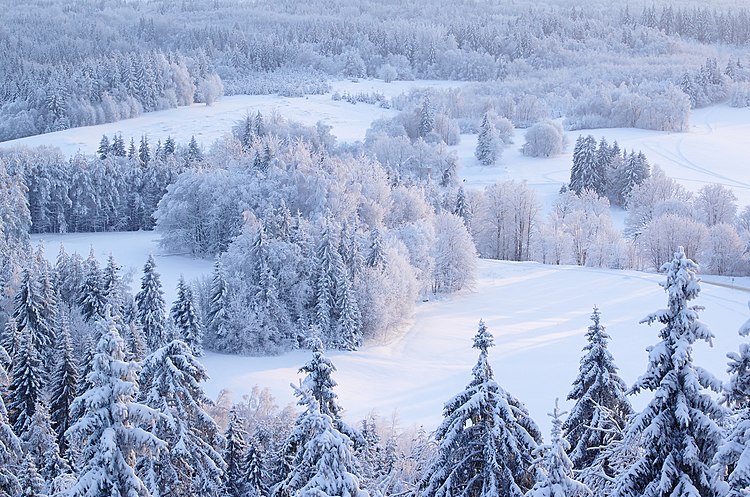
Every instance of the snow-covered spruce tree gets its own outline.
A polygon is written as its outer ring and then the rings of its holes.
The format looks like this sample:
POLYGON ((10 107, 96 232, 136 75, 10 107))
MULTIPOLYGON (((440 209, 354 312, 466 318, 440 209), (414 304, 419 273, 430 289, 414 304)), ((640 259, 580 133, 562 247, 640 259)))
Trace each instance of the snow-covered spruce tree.
POLYGON ((472 346, 480 351, 478 362, 473 369, 473 379, 466 389, 447 402, 444 408, 444 420, 434 434, 439 446, 437 455, 430 465, 420 484, 422 497, 449 497, 457 495, 470 495, 478 497, 521 496, 534 485, 533 474, 530 470, 533 452, 541 441, 541 434, 522 403, 500 387, 494 379, 488 359, 488 349, 493 345, 493 337, 481 320, 472 346))
POLYGON ((198 357, 202 355, 203 349, 202 345, 203 337, 203 330, 193 300, 191 287, 185 283, 184 278, 180 276, 177 289, 177 297, 171 309, 171 316, 177 328, 178 338, 186 343, 191 349, 193 355, 198 357))
MULTIPOLYGON (((9 497, 17 495, 20 490, 17 475, 18 466, 21 460, 22 454, 22 450, 20 442, 13 429, 8 419, 6 408, 2 395, 0 395, 0 496, 5 497, 9 497)), ((1 362, 0 364, 0 385, 6 384, 8 380, 7 373, 1 362)), ((5 352, 0 345, 0 353, 5 352)))
POLYGON ((475 156, 480 163, 485 166, 490 166, 495 164, 500 157, 502 152, 501 145, 501 141, 498 137, 494 126, 489 117, 489 113, 485 113, 480 128, 477 144, 475 151, 475 156))
POLYGON ((595 192, 600 196, 606 196, 606 172, 605 165, 598 162, 597 157, 597 143, 595 139, 591 134, 586 137, 580 136, 576 142, 573 153, 573 164, 572 164, 569 188, 577 194, 579 194, 585 190, 591 190, 595 192))
POLYGON ((18 480, 21 491, 14 497, 47 497, 45 481, 39 473, 38 469, 31 456, 27 454, 23 459, 18 476, 18 480))
POLYGON ((298 388, 293 386, 296 395, 301 399, 297 403, 305 407, 305 411, 299 416, 295 426, 295 431, 304 443, 298 448, 290 471, 284 480, 275 486, 272 493, 274 497, 290 496, 307 497, 334 497, 339 496, 368 497, 368 493, 360 488, 360 479, 357 473, 351 440, 336 429, 330 416, 321 412, 319 404, 308 389, 302 386, 298 388))
MULTIPOLYGON (((727 497, 745 497, 750 495, 750 343, 741 343, 739 353, 732 352, 728 354, 728 371, 730 378, 725 387, 722 400, 735 410, 735 416, 730 428, 718 450, 714 459, 716 476, 715 487, 718 494, 727 497)), ((745 337, 750 336, 750 319, 739 330, 740 335, 745 337)))
POLYGON ((246 494, 246 483, 244 479, 247 472, 246 461, 245 457, 248 449, 248 440, 249 436, 243 425, 244 420, 237 415, 237 410, 233 407, 229 414, 229 421, 226 429, 224 433, 225 443, 224 449, 222 453, 222 457, 226 465, 224 475, 224 494, 228 497, 244 497, 246 494))
POLYGON ((149 351, 155 351, 168 342, 165 306, 159 275, 156 271, 156 265, 152 254, 150 255, 144 268, 141 284, 141 290, 136 294, 135 298, 137 309, 137 318, 142 327, 149 351))
POLYGON ((268 484, 270 477, 266 467, 262 452, 259 447, 254 437, 250 437, 248 441, 248 446, 245 455, 243 465, 245 469, 243 480, 245 483, 246 497, 266 497, 269 493, 269 488, 268 484))
POLYGON ((123 316, 125 301, 125 288, 119 273, 120 269, 111 253, 108 258, 107 264, 102 272, 102 290, 105 300, 111 307, 112 314, 123 316))
POLYGON ((27 268, 22 271, 20 288, 15 296, 15 304, 13 315, 20 337, 27 329, 33 347, 38 353, 49 348, 54 343, 55 337, 54 324, 48 320, 45 306, 44 295, 36 274, 31 269, 27 268))
POLYGON ((95 321, 103 317, 107 301, 103 286, 102 273, 97 260, 92 249, 85 265, 85 277, 83 285, 80 291, 77 303, 80 307, 83 316, 86 321, 91 322, 95 321))
POLYGON ((225 274, 220 257, 217 256, 214 267, 211 284, 209 307, 207 312, 206 321, 206 326, 210 347, 215 350, 227 350, 226 337, 227 339, 227 323, 228 291, 225 274))
POLYGON ((636 393, 646 389, 654 392, 654 397, 642 411, 632 417, 626 429, 625 442, 639 439, 643 452, 642 457, 618 476, 614 495, 618 497, 686 497, 691 496, 716 497, 720 495, 711 484, 710 465, 722 438, 721 429, 718 424, 725 414, 721 406, 705 389, 720 391, 721 383, 709 373, 693 364, 692 349, 696 340, 711 341, 713 334, 698 318, 699 307, 687 304, 698 296, 700 288, 696 264, 685 256, 684 248, 679 247, 672 261, 663 265, 661 269, 666 272, 667 280, 661 284, 668 294, 668 308, 657 311, 640 322, 664 324, 659 334, 661 341, 649 349, 649 362, 646 373, 637 380, 629 392, 636 393))
MULTIPOLYGON (((633 410, 625 395, 627 388, 626 383, 618 376, 618 369, 607 346, 610 337, 601 324, 599 310, 595 306, 591 317, 592 323, 589 327, 586 336, 588 342, 584 349, 585 353, 580 362, 579 373, 567 398, 576 402, 562 426, 563 436, 570 446, 569 456, 575 470, 582 471, 591 467, 597 457, 612 440, 621 438, 621 432, 633 410)), ((608 477, 615 477, 611 468, 601 467, 608 477)))
POLYGON ((61 457, 58 445, 56 441, 56 434, 52 428, 49 416, 49 409, 45 403, 39 402, 33 415, 23 431, 19 436, 27 456, 31 458, 44 481, 51 483, 56 478, 62 475, 71 473, 71 469, 68 463, 61 457))
POLYGON ((153 431, 155 436, 166 442, 168 454, 155 463, 160 465, 155 471, 157 488, 150 489, 153 494, 182 496, 203 495, 219 495, 223 486, 222 479, 225 464, 219 452, 223 439, 215 422, 202 406, 210 402, 204 393, 200 384, 208 378, 206 370, 195 358, 189 345, 180 340, 173 340, 148 356, 144 361, 141 373, 142 383, 141 401, 161 415, 153 431), (170 465, 169 470, 165 471, 164 465, 170 465))
POLYGON ((50 416, 52 427, 56 433, 56 439, 62 456, 67 455, 68 447, 65 433, 71 424, 70 407, 77 393, 78 375, 78 370, 73 353, 71 338, 67 323, 64 323, 60 332, 58 350, 58 361, 53 370, 50 382, 50 416))
POLYGON ((335 234, 338 230, 332 220, 328 219, 325 223, 315 255, 315 270, 314 279, 315 301, 315 322, 320 328, 324 342, 327 346, 352 349, 357 347, 345 341, 339 335, 340 329, 339 324, 342 308, 348 294, 342 286, 347 276, 343 260, 338 250, 338 243, 335 234))
POLYGON ((80 457, 76 464, 81 469, 76 483, 67 495, 71 497, 102 495, 122 497, 150 497, 149 491, 135 471, 135 465, 143 456, 152 456, 161 450, 165 450, 165 444, 144 427, 153 426, 160 414, 136 400, 138 393, 137 375, 139 367, 134 363, 124 361, 124 345, 110 317, 99 323, 105 328, 97 345, 88 381, 91 387, 74 400, 71 410, 81 412, 82 416, 69 429, 66 434, 71 445, 76 444, 80 449, 80 457))
POLYGON ((573 478, 573 465, 567 454, 570 446, 562 435, 562 416, 567 413, 559 411, 557 398, 553 412, 548 414, 552 419, 551 442, 540 446, 533 452, 536 457, 534 464, 537 470, 536 482, 531 490, 526 493, 524 497, 570 497, 590 495, 590 490, 583 484, 573 478))
POLYGON ((382 244, 382 239, 379 232, 376 228, 371 231, 369 251, 365 260, 366 266, 372 268, 381 268, 385 266, 385 259, 384 250, 382 244))
POLYGON ((30 421, 36 409, 37 403, 41 400, 43 392, 43 368, 39 354, 32 341, 31 330, 27 328, 21 332, 20 343, 13 361, 12 379, 9 386, 9 402, 10 420, 13 426, 15 433, 19 434, 23 432, 30 421))
POLYGON ((331 376, 337 369, 325 355, 324 346, 320 340, 314 338, 312 345, 312 358, 300 368, 298 372, 307 374, 302 383, 303 387, 309 391, 318 403, 321 412, 332 418, 335 428, 351 439, 357 449, 365 443, 360 432, 346 423, 341 419, 343 410, 337 401, 338 397, 333 390, 337 383, 331 376))

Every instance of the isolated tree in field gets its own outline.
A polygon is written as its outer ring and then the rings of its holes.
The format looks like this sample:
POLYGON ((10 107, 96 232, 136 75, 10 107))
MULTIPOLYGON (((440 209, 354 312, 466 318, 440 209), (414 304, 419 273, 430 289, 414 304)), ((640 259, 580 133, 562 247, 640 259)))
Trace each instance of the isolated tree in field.
POLYGON ((495 164, 499 159, 502 153, 501 142, 497 136, 495 128, 487 113, 485 113, 480 127, 477 144, 475 151, 475 156, 480 163, 485 166, 490 166, 495 164))
MULTIPOLYGON (((219 495, 223 485, 222 481, 224 462, 219 451, 223 441, 215 422, 203 407, 210 402, 204 393, 200 384, 208 378, 206 370, 195 358, 189 345, 180 340, 173 340, 148 356, 144 361, 142 372, 142 402, 159 413, 160 417, 153 431, 154 435, 167 443, 167 448, 158 463, 155 480, 156 488, 151 489, 152 493, 163 495, 219 495)), ((155 462, 147 461, 146 466, 155 462)))
POLYGON ((138 394, 137 376, 138 368, 136 364, 124 361, 124 345, 111 319, 102 322, 103 332, 97 344, 89 379, 91 387, 74 400, 72 410, 81 412, 82 416, 66 431, 70 443, 78 446, 80 450, 80 472, 76 483, 69 492, 70 497, 80 497, 96 495, 139 497, 149 497, 150 493, 135 471, 135 464, 140 458, 154 455, 160 450, 166 450, 163 442, 141 426, 151 427, 158 417, 157 412, 136 401, 138 394))
MULTIPOLYGON (((715 487, 718 494, 727 497, 744 497, 750 494, 750 343, 740 343, 739 353, 734 352, 727 354, 729 361, 727 371, 731 376, 724 388, 722 401, 735 411, 735 415, 728 429, 727 433, 716 454, 714 461, 714 468, 716 475, 715 487)), ((739 330, 740 335, 744 337, 750 336, 750 319, 739 330)))
MULTIPOLYGON (((633 410, 625 395, 627 388, 625 383, 619 376, 617 367, 607 345, 610 339, 600 321, 600 312, 595 306, 586 336, 588 343, 584 348, 585 354, 580 362, 579 373, 567 398, 576 402, 562 426, 563 436, 570 445, 569 456, 574 468, 580 471, 591 467, 601 452, 612 440, 621 438, 621 432, 633 410)), ((601 470, 610 477, 615 476, 611 468, 602 466, 601 470)))
POLYGON ((424 497, 448 497, 458 495, 470 495, 480 497, 511 496, 520 497, 533 486, 533 475, 530 468, 533 459, 532 454, 541 441, 541 434, 524 405, 495 382, 488 360, 488 350, 493 344, 493 338, 481 320, 472 346, 480 351, 479 359, 473 370, 473 379, 466 389, 447 402, 444 408, 444 420, 434 434, 439 445, 437 456, 431 463, 420 484, 420 494, 424 497))
POLYGON ((549 444, 542 445, 534 451, 535 458, 534 465, 537 469, 536 482, 531 490, 526 493, 524 497, 570 497, 590 495, 590 490, 583 484, 573 478, 573 465, 566 453, 571 447, 562 435, 562 416, 567 413, 560 412, 556 400, 554 411, 548 415, 552 418, 552 425, 551 440, 549 444))
POLYGON ((525 142, 521 150, 524 155, 532 157, 550 157, 562 153, 565 147, 565 138, 562 126, 557 121, 543 121, 536 124, 527 130, 524 136, 525 142))
POLYGON ((625 434, 625 443, 638 439, 643 452, 642 457, 618 476, 614 495, 618 497, 652 496, 657 497, 716 497, 720 495, 711 484, 712 476, 710 466, 723 437, 718 422, 723 421, 724 411, 715 399, 704 389, 720 390, 721 383, 709 373, 693 364, 692 349, 696 340, 712 341, 713 334, 698 318, 699 307, 688 304, 699 295, 700 290, 696 264, 685 256, 683 248, 679 247, 672 261, 661 267, 666 273, 666 281, 662 284, 668 295, 668 308, 657 311, 641 321, 648 323, 658 322, 664 325, 659 334, 661 341, 649 349, 649 362, 646 373, 639 378, 631 389, 634 394, 647 389, 655 395, 642 411, 632 417, 625 434))
POLYGON ((191 349, 193 355, 198 356, 202 355, 203 330, 193 300, 191 287, 184 280, 182 275, 178 281, 177 298, 171 309, 171 316, 177 329, 179 339, 185 342, 191 349))
POLYGON ((141 325, 150 352, 156 350, 168 342, 166 321, 165 304, 159 274, 156 270, 156 265, 153 256, 150 255, 144 267, 143 275, 141 281, 141 290, 136 294, 135 299, 137 310, 137 318, 141 325))

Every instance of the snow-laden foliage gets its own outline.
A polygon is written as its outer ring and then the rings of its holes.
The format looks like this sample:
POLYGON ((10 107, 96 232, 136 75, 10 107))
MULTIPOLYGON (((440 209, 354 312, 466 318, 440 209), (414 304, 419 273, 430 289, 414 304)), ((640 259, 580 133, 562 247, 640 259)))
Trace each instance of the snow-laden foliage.
POLYGON ((223 487, 222 477, 225 465, 220 453, 224 441, 215 422, 202 407, 209 402, 200 384, 207 379, 206 369, 196 359, 190 346, 182 340, 174 340, 150 354, 144 361, 140 375, 142 386, 140 401, 160 414, 152 433, 166 443, 166 449, 156 458, 150 458, 142 462, 144 473, 153 475, 148 483, 154 486, 148 490, 154 495, 218 495, 223 487))
POLYGON ((618 497, 647 496, 695 496, 708 497, 721 495, 711 484, 711 464, 722 439, 721 425, 726 413, 707 390, 718 391, 721 386, 720 382, 708 372, 692 363, 693 344, 699 340, 710 342, 714 335, 698 318, 699 307, 688 304, 699 295, 700 289, 696 263, 686 257, 684 249, 680 246, 671 262, 665 263, 661 269, 666 272, 666 281, 661 283, 668 295, 668 307, 650 314, 641 322, 650 323, 658 322, 664 326, 659 333, 660 341, 649 349, 649 363, 646 371, 631 388, 633 394, 644 390, 653 392, 653 397, 644 409, 632 417, 626 429, 625 443, 634 443, 638 439, 643 452, 642 457, 618 476, 614 494, 618 497))
POLYGON ((182 277, 178 280, 177 297, 170 311, 170 314, 176 328, 178 339, 186 343, 191 349, 193 355, 198 356, 202 356, 203 328, 193 301, 192 290, 182 277))
MULTIPOLYGON (((727 355, 729 359, 727 371, 730 375, 730 379, 724 386, 723 401, 735 410, 734 415, 726 435, 718 449, 714 459, 715 467, 715 486, 719 494, 729 497, 742 497, 750 494, 750 343, 741 343, 739 352, 732 352, 727 355)), ((738 330, 741 336, 750 336, 750 319, 738 330)))
MULTIPOLYGON (((20 442, 13 429, 8 419, 5 403, 2 396, 0 396, 0 495, 7 496, 17 495, 20 490, 17 471, 22 458, 22 450, 20 442)), ((7 381, 7 373, 1 361, 0 363, 0 384, 5 384, 7 381)), ((0 355, 7 355, 3 347, 0 345, 0 355)))
POLYGON ((166 450, 165 444, 150 431, 159 416, 158 412, 137 401, 138 395, 137 377, 139 368, 135 363, 124 361, 124 345, 111 319, 99 322, 103 329, 93 359, 92 370, 87 381, 92 386, 74 400, 71 410, 82 412, 81 416, 66 432, 70 444, 76 446, 80 452, 76 462, 79 472, 76 483, 68 494, 72 497, 85 496, 103 493, 110 496, 149 497, 150 493, 135 469, 135 464, 144 457, 152 458, 160 451, 166 450))
POLYGON ((289 495, 296 495, 302 497, 333 497, 337 496, 364 497, 369 495, 360 485, 360 478, 357 473, 357 465, 350 439, 336 428, 331 417, 321 412, 320 405, 307 388, 302 386, 295 388, 295 393, 300 399, 298 403, 306 408, 298 418, 295 429, 296 438, 305 441, 297 447, 291 470, 284 480, 274 487, 272 495, 279 497, 289 495))
POLYGON ((573 464, 566 453, 571 447, 563 436, 563 422, 562 418, 566 413, 559 411, 556 398, 555 408, 549 415, 552 419, 551 443, 539 446, 534 452, 535 459, 533 464, 536 468, 536 481, 532 489, 526 493, 524 497, 570 497, 591 495, 591 491, 582 483, 573 479, 573 464))
POLYGON ((586 482, 586 470, 596 466, 607 477, 615 477, 615 472, 600 456, 607 445, 623 437, 621 431, 633 410, 625 395, 627 388, 626 383, 618 376, 618 369, 608 348, 609 337, 600 321, 601 317, 598 308, 594 307, 591 317, 592 322, 586 334, 587 344, 584 348, 585 355, 580 360, 579 373, 568 396, 568 400, 574 400, 575 404, 562 425, 563 436, 569 445, 568 453, 574 468, 584 474, 582 481, 586 482))
POLYGON ((136 294, 135 299, 137 310, 137 319, 142 327, 148 349, 153 352, 168 343, 168 332, 165 305, 159 274, 156 270, 156 264, 151 254, 144 267, 141 283, 141 290, 136 294))
POLYGON ((430 463, 420 484, 420 495, 427 497, 445 497, 455 495, 473 495, 487 497, 500 495, 521 496, 533 486, 534 476, 530 469, 533 458, 532 454, 542 440, 539 430, 522 403, 497 384, 488 361, 488 349, 493 345, 493 337, 481 320, 478 331, 474 338, 474 347, 480 351, 479 359, 473 370, 473 379, 466 389, 447 402, 444 407, 444 420, 435 432, 435 437, 439 445, 437 456, 430 463))

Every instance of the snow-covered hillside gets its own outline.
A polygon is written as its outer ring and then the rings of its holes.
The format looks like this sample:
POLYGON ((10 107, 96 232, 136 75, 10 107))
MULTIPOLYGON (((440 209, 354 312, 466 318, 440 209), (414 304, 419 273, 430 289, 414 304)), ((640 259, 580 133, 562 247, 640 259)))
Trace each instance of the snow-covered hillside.
MULTIPOLYGON (((562 405, 576 374, 593 305, 600 307, 603 323, 612 337, 611 348, 624 379, 630 384, 646 370, 646 347, 657 342, 658 327, 637 324, 647 314, 666 305, 666 295, 658 284, 664 276, 637 272, 481 260, 476 288, 441 300, 420 303, 411 322, 396 339, 384 344, 370 343, 355 352, 332 351, 328 354, 336 366, 337 391, 348 418, 355 422, 374 410, 387 417, 396 412, 402 425, 419 424, 431 431, 441 419, 443 403, 468 384, 478 352, 470 347, 480 319, 484 320, 496 339, 489 356, 499 383, 526 403, 535 419, 548 433, 548 413, 558 396, 562 405)), ((124 233, 45 235, 34 240, 44 239, 51 260, 62 242, 68 252, 78 251, 86 255, 92 245, 100 258, 111 252, 127 272, 132 269, 136 286, 147 255, 154 252, 169 304, 174 298, 179 273, 190 279, 210 272, 211 261, 159 254, 157 238, 152 232, 124 233)), ((206 392, 213 398, 224 388, 230 389, 238 399, 256 385, 269 389, 281 406, 294 401, 289 384, 302 377, 296 372, 308 359, 308 351, 296 351, 276 357, 243 357, 207 353, 202 359, 211 376, 206 392)), ((714 348, 698 343, 695 352, 696 363, 724 379, 725 353, 737 350, 740 339, 736 330, 750 315, 748 307, 750 278, 725 279, 708 277, 713 284, 704 283, 698 304, 706 307, 701 319, 715 332, 714 348)), ((643 401, 633 401, 638 408, 643 401)))
MULTIPOLYGON (((736 108, 721 105, 693 110, 689 131, 682 133, 616 128, 568 131, 568 152, 552 158, 531 158, 523 156, 520 151, 525 130, 516 130, 515 143, 505 150, 497 166, 481 167, 474 156, 477 135, 462 135, 460 144, 452 148, 457 152, 461 169, 460 173, 467 185, 480 188, 499 180, 526 180, 547 203, 569 179, 573 144, 579 135, 593 134, 597 139, 603 136, 611 143, 616 140, 622 149, 644 152, 651 164, 657 164, 689 190, 696 191, 706 184, 719 183, 733 189, 740 206, 750 205, 750 181, 744 173, 746 159, 743 144, 750 131, 750 108, 736 108)), ((266 115, 276 112, 285 118, 311 125, 320 121, 332 127, 332 133, 341 141, 351 142, 364 139, 366 130, 374 119, 396 116, 397 111, 363 103, 354 105, 342 100, 334 101, 329 94, 299 98, 265 95, 224 97, 209 107, 201 104, 145 114, 137 118, 89 127, 77 128, 0 143, 0 147, 49 145, 59 147, 64 153, 72 155, 79 151, 90 154, 96 150, 103 135, 113 136, 120 132, 126 140, 147 135, 151 143, 171 137, 179 143, 187 143, 193 135, 205 148, 229 132, 234 124, 249 113, 261 112, 266 115)), ((399 81, 388 83, 377 80, 360 80, 356 82, 346 80, 333 83, 333 91, 355 93, 379 93, 389 98, 416 88, 451 88, 462 83, 446 81, 399 81)))

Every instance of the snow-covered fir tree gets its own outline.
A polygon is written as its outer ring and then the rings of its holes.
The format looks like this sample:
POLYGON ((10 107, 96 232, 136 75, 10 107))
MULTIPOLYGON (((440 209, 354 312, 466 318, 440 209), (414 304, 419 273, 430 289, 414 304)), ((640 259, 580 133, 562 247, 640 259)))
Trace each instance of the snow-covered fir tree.
MULTIPOLYGON (((735 412, 727 433, 718 450, 714 459, 714 468, 716 480, 714 484, 718 495, 729 497, 745 497, 750 495, 750 343, 740 343, 739 352, 732 352, 728 354, 729 361, 727 371, 731 377, 725 386, 722 400, 732 408, 735 412)), ((739 330, 740 335, 746 337, 750 336, 750 319, 739 330)))
POLYGON ((249 436, 243 425, 244 420, 238 416, 236 408, 232 408, 229 414, 229 421, 226 429, 224 433, 225 443, 224 449, 222 453, 222 457, 225 463, 224 482, 224 494, 228 497, 243 497, 247 494, 245 476, 247 472, 246 461, 246 455, 248 448, 248 440, 249 436))
POLYGON ((122 279, 119 273, 121 268, 116 262, 111 253, 108 258, 107 264, 102 272, 102 290, 105 300, 111 307, 111 312, 115 315, 123 315, 125 303, 126 293, 122 279))
POLYGON ((573 478, 573 465, 567 454, 570 446, 562 434, 562 416, 567 413, 560 412, 556 398, 554 411, 548 414, 552 419, 551 443, 539 446, 534 452, 535 458, 534 465, 536 469, 536 482, 531 490, 526 493, 524 497, 570 497, 591 495, 590 490, 582 483, 573 478))
POLYGON ((79 294, 78 303, 81 309, 82 314, 86 321, 93 322, 103 317, 107 301, 103 284, 102 273, 97 260, 92 249, 85 265, 85 277, 84 282, 79 294))
POLYGON ((533 486, 534 480, 530 467, 533 460, 533 452, 541 441, 541 433, 521 402, 503 389, 494 379, 492 370, 488 360, 488 349, 494 345, 493 337, 481 320, 472 346, 480 351, 477 363, 473 369, 473 379, 464 391, 455 396, 445 404, 443 421, 434 434, 439 446, 437 455, 430 465, 420 484, 420 495, 424 497, 447 497, 457 495, 470 495, 478 497, 521 496, 533 486))
MULTIPOLYGON (((7 497, 18 495, 20 489, 18 479, 18 466, 21 462, 22 452, 20 441, 16 435, 9 421, 5 404, 3 399, 3 395, 0 395, 0 496, 7 497)), ((0 385, 6 384, 8 380, 7 373, 3 365, 0 362, 0 385)), ((5 352, 0 345, 0 354, 4 354, 5 352)))
POLYGON ((586 137, 579 136, 574 147, 572 164, 569 188, 577 194, 579 194, 585 190, 590 190, 595 192, 600 196, 606 196, 606 173, 605 164, 601 164, 597 159, 597 144, 596 140, 591 134, 586 137))
POLYGON ((161 450, 166 450, 165 444, 148 430, 158 419, 159 413, 136 401, 138 394, 137 376, 139 368, 135 363, 124 361, 124 344, 111 318, 99 322, 104 329, 97 344, 88 383, 92 386, 74 400, 71 410, 82 412, 81 417, 66 431, 70 444, 78 446, 80 453, 76 466, 81 468, 76 483, 67 495, 71 497, 102 495, 124 497, 150 497, 149 491, 135 471, 135 465, 142 458, 151 458, 161 450))
POLYGON ((54 343, 55 339, 54 323, 50 322, 43 293, 38 277, 32 269, 27 268, 22 271, 20 288, 15 296, 15 304, 13 315, 19 336, 28 331, 32 346, 38 354, 47 349, 54 343))
POLYGON ((243 480, 245 484, 245 497, 264 497, 268 496, 270 491, 268 483, 270 479, 269 473, 266 467, 266 463, 264 455, 254 437, 250 437, 248 441, 248 446, 245 454, 243 466, 245 469, 243 476, 243 480))
POLYGON ((142 383, 142 402, 159 413, 160 417, 153 431, 155 436, 167 443, 165 457, 145 463, 159 465, 154 470, 156 488, 149 489, 155 495, 191 496, 196 495, 219 495, 223 486, 222 477, 225 465, 219 450, 224 441, 215 422, 202 406, 210 402, 199 384, 207 379, 207 372, 194 356, 189 345, 180 340, 174 340, 147 356, 144 362, 141 373, 142 383))
POLYGON ((348 436, 357 448, 363 446, 364 440, 360 432, 346 423, 342 419, 343 411, 337 400, 338 396, 333 390, 337 384, 332 375, 336 370, 334 364, 326 357, 323 344, 317 337, 311 340, 312 355, 311 359, 299 369, 299 373, 307 373, 302 382, 303 387, 310 392, 317 402, 322 413, 330 416, 337 430, 348 436))
POLYGON ((46 486, 45 482, 31 456, 27 454, 23 459, 20 469, 18 478, 20 489, 20 493, 16 494, 17 497, 47 497, 46 486))
POLYGON ((71 425, 70 408, 77 394, 78 376, 78 368, 73 354, 72 343, 67 318, 61 328, 57 353, 58 359, 51 376, 50 383, 50 414, 51 424, 56 433, 56 438, 61 455, 65 456, 68 450, 67 439, 64 434, 71 425))
POLYGON ((178 338, 188 344, 194 356, 201 356, 203 352, 203 330, 193 300, 192 291, 190 287, 181 276, 178 282, 177 293, 177 298, 173 304, 170 313, 173 321, 177 328, 178 338))
POLYGON ((29 422, 19 437, 25 450, 24 451, 32 460, 44 481, 50 483, 59 476, 72 473, 68 463, 61 457, 59 448, 56 439, 56 434, 52 428, 47 405, 43 402, 39 402, 29 422))
POLYGON ((373 229, 371 233, 370 240, 369 251, 365 261, 366 265, 371 268, 383 268, 385 265, 385 256, 382 244, 381 235, 377 229, 373 229))
POLYGON ((142 327, 149 351, 155 351, 168 342, 165 305, 159 274, 156 270, 156 265, 152 254, 148 259, 144 267, 141 283, 141 290, 136 294, 135 298, 137 309, 137 318, 142 327))
POLYGON ((227 325, 228 289, 223 267, 220 257, 215 260, 211 283, 209 306, 206 317, 206 323, 207 333, 211 343, 211 347, 217 350, 227 350, 227 344, 225 343, 227 336, 227 325))
POLYGON ((288 496, 292 495, 302 497, 333 497, 337 496, 368 497, 368 493, 360 487, 360 478, 357 474, 357 466, 353 451, 351 440, 336 429, 330 416, 321 412, 319 404, 307 387, 295 388, 295 395, 300 398, 298 403, 305 407, 305 411, 299 416, 295 426, 298 438, 305 441, 296 452, 291 470, 282 482, 275 486, 272 493, 274 497, 288 496))
MULTIPOLYGON (((618 374, 618 369, 608 348, 610 338, 601 322, 601 318, 598 308, 594 307, 586 337, 588 342, 584 348, 585 354, 580 360, 579 373, 567 398, 576 402, 562 426, 563 436, 570 447, 569 456, 574 468, 579 471, 590 469, 601 452, 612 440, 621 438, 621 432, 633 410, 625 395, 628 387, 618 374)), ((598 469, 610 478, 615 476, 611 468, 599 466, 605 461, 597 461, 598 469)))
POLYGON ((22 433, 30 421, 43 394, 43 379, 44 371, 39 353, 33 342, 31 331, 28 327, 21 332, 19 347, 13 360, 14 367, 12 371, 12 379, 8 388, 10 401, 8 406, 10 415, 10 420, 16 433, 22 433))
POLYGON ((653 398, 643 410, 632 417, 625 434, 625 443, 639 439, 643 456, 618 476, 614 496, 621 497, 652 496, 657 497, 716 497, 720 495, 712 486, 710 465, 722 438, 720 424, 725 413, 714 397, 706 389, 720 391, 721 383, 708 372, 693 364, 692 349, 696 340, 711 341, 713 334, 698 318, 699 307, 688 304, 699 295, 700 289, 696 263, 686 257, 683 247, 679 247, 672 261, 663 265, 662 270, 666 272, 666 281, 661 283, 668 295, 668 308, 660 310, 646 317, 642 322, 651 323, 658 322, 664 325, 659 334, 660 342, 649 348, 649 362, 646 373, 639 378, 631 389, 634 394, 644 390, 653 391, 653 398))
POLYGON ((478 137, 477 145, 475 151, 475 156, 480 163, 485 166, 490 166, 495 164, 498 160, 502 152, 501 141, 489 116, 489 113, 485 113, 482 120, 478 137))

